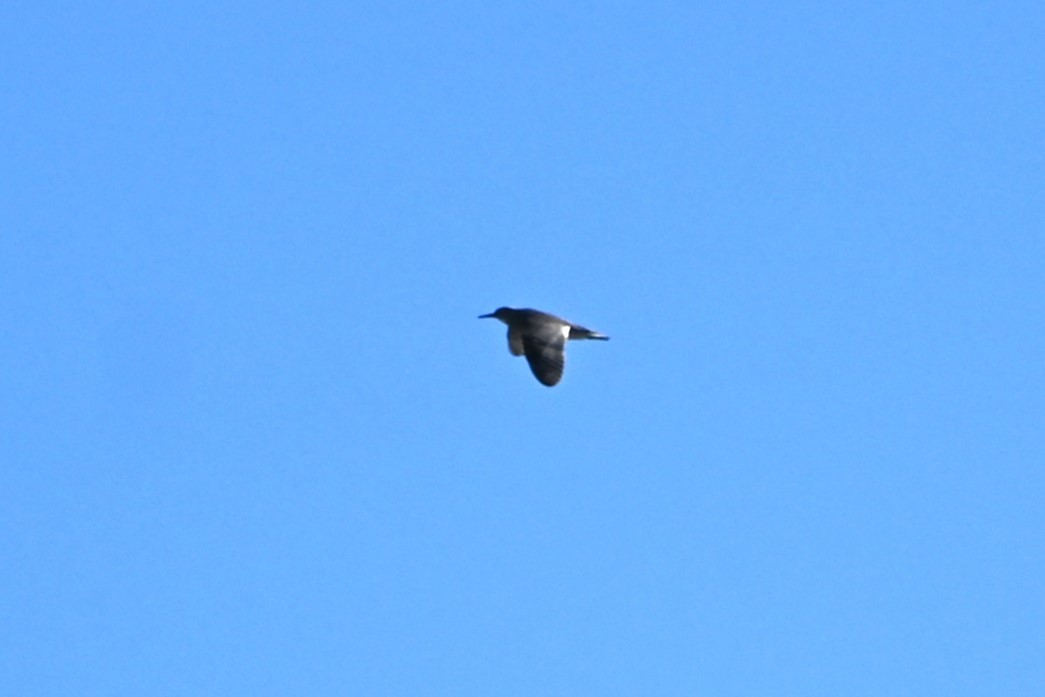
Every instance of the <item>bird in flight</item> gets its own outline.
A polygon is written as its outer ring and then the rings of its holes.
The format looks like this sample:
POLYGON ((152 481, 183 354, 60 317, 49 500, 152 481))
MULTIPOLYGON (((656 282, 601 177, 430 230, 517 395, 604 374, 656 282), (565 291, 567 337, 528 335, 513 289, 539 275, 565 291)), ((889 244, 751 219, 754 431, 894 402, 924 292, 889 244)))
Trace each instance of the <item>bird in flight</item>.
POLYGON ((534 376, 543 384, 550 387, 556 385, 561 379, 565 362, 565 345, 567 340, 589 339, 608 340, 608 336, 572 323, 553 315, 532 309, 515 309, 507 307, 500 307, 492 313, 478 316, 481 318, 495 318, 508 325, 508 343, 511 354, 516 356, 525 355, 534 376))

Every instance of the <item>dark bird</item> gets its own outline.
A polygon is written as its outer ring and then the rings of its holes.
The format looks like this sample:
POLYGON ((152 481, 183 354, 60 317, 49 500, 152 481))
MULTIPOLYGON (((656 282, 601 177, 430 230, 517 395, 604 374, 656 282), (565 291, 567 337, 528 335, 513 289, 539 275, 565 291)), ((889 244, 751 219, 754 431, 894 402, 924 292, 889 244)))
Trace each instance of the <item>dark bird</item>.
POLYGON ((532 372, 541 383, 550 387, 556 385, 561 379, 565 362, 565 345, 567 340, 587 339, 608 340, 607 336, 547 313, 531 309, 515 309, 507 307, 501 307, 492 313, 479 316, 479 318, 497 318, 508 326, 508 343, 510 352, 516 356, 525 355, 532 372))

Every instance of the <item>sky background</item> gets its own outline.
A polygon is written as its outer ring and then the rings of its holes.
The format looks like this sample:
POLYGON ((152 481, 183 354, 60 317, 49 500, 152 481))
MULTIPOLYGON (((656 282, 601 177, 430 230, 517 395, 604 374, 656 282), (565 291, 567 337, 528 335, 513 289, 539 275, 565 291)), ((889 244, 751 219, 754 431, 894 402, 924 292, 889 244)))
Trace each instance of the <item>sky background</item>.
POLYGON ((1045 695, 1045 7, 1036 2, 730 2, 6 3, 0 17, 0 679, 9 695, 365 695, 370 696, 1045 695), (541 308, 611 335, 612 341, 571 343, 563 383, 548 390, 508 353, 501 323, 475 318, 502 305, 541 308))

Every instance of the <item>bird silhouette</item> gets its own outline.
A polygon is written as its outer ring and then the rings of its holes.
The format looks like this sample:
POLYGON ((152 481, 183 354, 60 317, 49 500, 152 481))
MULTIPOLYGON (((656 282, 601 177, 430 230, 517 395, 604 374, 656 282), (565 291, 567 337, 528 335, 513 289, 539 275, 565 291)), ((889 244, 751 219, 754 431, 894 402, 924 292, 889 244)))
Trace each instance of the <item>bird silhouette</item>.
POLYGON ((565 363, 565 341, 582 339, 609 340, 608 336, 573 323, 551 314, 532 309, 515 309, 507 307, 500 307, 492 313, 478 316, 481 318, 495 318, 508 325, 508 343, 510 352, 516 356, 525 355, 532 372, 539 382, 550 387, 556 385, 561 380, 565 363))

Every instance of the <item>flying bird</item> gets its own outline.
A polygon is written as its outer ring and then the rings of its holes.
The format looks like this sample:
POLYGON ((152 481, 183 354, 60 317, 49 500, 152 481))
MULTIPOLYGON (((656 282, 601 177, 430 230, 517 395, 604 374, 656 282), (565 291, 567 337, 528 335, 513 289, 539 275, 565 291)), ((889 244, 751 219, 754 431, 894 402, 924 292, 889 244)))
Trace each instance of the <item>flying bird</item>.
POLYGON ((532 309, 515 309, 507 307, 500 307, 492 313, 478 316, 481 318, 497 318, 508 326, 508 344, 511 354, 516 356, 525 355, 532 372, 541 383, 550 387, 556 385, 561 379, 565 362, 565 345, 567 340, 589 339, 608 340, 608 336, 572 323, 553 315, 532 309))

